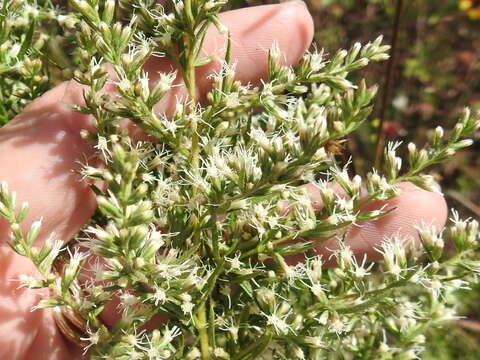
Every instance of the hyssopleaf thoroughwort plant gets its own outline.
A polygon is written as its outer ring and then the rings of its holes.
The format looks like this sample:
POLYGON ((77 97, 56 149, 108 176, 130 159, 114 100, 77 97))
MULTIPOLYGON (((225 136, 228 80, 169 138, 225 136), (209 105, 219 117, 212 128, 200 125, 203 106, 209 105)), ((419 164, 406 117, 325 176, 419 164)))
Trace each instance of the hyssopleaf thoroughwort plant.
MULTIPOLYGON (((350 81, 350 73, 388 57, 388 48, 380 39, 329 55, 319 51, 308 52, 296 67, 282 66, 282 55, 275 45, 269 52, 268 76, 259 87, 234 81, 235 63, 231 58, 229 30, 217 18, 224 1, 189 0, 175 1, 170 11, 154 0, 69 0, 71 12, 60 15, 48 5, 31 4, 40 20, 54 19, 70 30, 75 61, 74 80, 84 85, 84 104, 74 108, 94 119, 94 128, 81 134, 96 150, 99 164, 85 164, 80 172, 97 194, 98 209, 89 225, 66 247, 53 237, 40 248, 33 246, 42 222, 35 222, 28 232, 20 229, 29 207, 17 207, 15 194, 3 182, 0 189, 0 214, 12 225, 11 248, 35 263, 41 278, 21 277, 22 285, 32 288, 50 288, 51 298, 41 300, 37 308, 55 307, 60 328, 69 339, 83 347, 95 359, 415 359, 421 356, 427 329, 455 318, 455 293, 475 281, 480 270, 478 223, 474 220, 461 220, 454 211, 445 230, 426 224, 417 223, 421 246, 416 248, 412 239, 399 236, 385 239, 376 250, 384 259, 376 263, 355 256, 343 240, 347 230, 395 211, 387 207, 371 211, 365 205, 399 195, 399 182, 409 181, 429 191, 438 191, 432 177, 421 172, 430 166, 446 160, 471 142, 468 138, 480 125, 480 119, 467 109, 446 137, 441 127, 434 130, 430 144, 421 149, 409 143, 407 160, 397 156, 398 142, 385 146, 383 169, 373 169, 365 178, 352 174, 339 144, 368 118, 377 88, 350 81), (212 88, 204 99, 196 93, 196 69, 218 59, 200 52, 209 26, 224 34, 226 53, 220 70, 211 77, 212 88), (186 98, 179 98, 170 117, 158 111, 156 105, 177 83, 180 74, 188 91, 186 98), (165 56, 175 63, 178 72, 162 73, 152 82, 143 67, 151 56, 165 56), (113 326, 104 325, 99 315, 114 296, 118 299, 119 321, 113 326), (327 239, 339 239, 331 258, 319 256, 314 249, 327 239), (144 132, 142 139, 132 138, 124 124, 127 118, 144 132), (323 204, 313 204, 303 184, 314 184, 323 204), (89 267, 93 277, 78 276, 83 268, 89 267), (448 239, 453 247, 444 251, 448 239)), ((17 1, 4 1, 6 14, 1 20, 0 47, 0 73, 16 74, 4 81, 0 114, 6 119, 40 93, 48 77, 35 77, 43 63, 35 57, 43 48, 28 32, 29 22, 23 23, 23 32, 5 32, 8 16, 22 17, 26 6, 17 1)))

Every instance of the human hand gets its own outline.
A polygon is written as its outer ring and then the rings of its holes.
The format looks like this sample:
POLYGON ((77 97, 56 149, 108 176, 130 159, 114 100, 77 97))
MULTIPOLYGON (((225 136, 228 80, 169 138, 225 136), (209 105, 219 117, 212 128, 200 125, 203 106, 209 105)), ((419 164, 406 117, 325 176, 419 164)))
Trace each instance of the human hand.
MULTIPOLYGON (((86 184, 81 182, 78 175, 71 171, 79 168, 78 162, 84 162, 92 159, 94 151, 80 136, 80 130, 89 127, 89 119, 72 110, 70 105, 80 103, 82 98, 82 87, 70 81, 53 89, 29 105, 22 114, 0 130, 0 180, 8 183, 11 189, 17 192, 20 201, 29 201, 31 211, 24 225, 28 229, 32 222, 43 216, 43 226, 37 242, 43 242, 53 231, 56 238, 68 241, 88 220, 96 207, 94 195, 86 184)), ((35 268, 28 260, 14 253, 7 245, 9 229, 5 221, 0 220, 0 240, 3 245, 0 249, 0 327, 2 336, 0 340, 0 358, 12 360, 21 359, 75 359, 81 357, 81 351, 64 340, 57 328, 51 310, 30 311, 42 294, 18 288, 17 278, 23 274, 36 276, 35 268)), ((237 79, 243 82, 258 82, 267 73, 267 50, 276 40, 285 56, 285 64, 295 64, 307 49, 313 37, 313 24, 306 8, 299 1, 282 5, 264 6, 229 12, 222 15, 222 22, 231 29, 233 40, 233 57, 237 63, 237 79)), ((401 184, 403 191, 399 197, 388 202, 388 206, 397 207, 395 211, 381 219, 352 228, 347 237, 347 242, 358 255, 369 254, 373 260, 373 249, 386 236, 399 232, 405 236, 417 236, 412 224, 422 220, 442 227, 446 217, 446 207, 442 196, 424 191, 410 184, 401 184)), ((224 44, 223 36, 211 30, 204 48, 206 53, 220 52, 224 44)), ((169 113, 172 109, 178 96, 185 93, 185 87, 178 86, 162 100, 159 109, 169 113)), ((199 70, 198 79, 199 93, 206 93, 209 87, 208 76, 219 64, 209 64, 199 70)), ((164 59, 155 58, 150 61, 148 70, 153 75, 159 71, 170 71, 174 65, 164 59)), ((330 240, 317 251, 325 254, 336 245, 330 240)), ((320 199, 314 187, 309 187, 313 202, 320 199)), ((386 204, 378 202, 369 205, 370 208, 378 208, 386 204)), ((111 315, 105 314, 105 322, 112 322, 111 315)))

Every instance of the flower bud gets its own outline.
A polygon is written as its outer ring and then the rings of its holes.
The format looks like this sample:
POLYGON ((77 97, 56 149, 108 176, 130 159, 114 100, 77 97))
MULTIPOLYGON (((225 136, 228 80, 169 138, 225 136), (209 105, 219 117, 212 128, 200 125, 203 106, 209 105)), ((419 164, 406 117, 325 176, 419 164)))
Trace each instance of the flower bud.
POLYGON ((256 298, 260 305, 265 307, 272 310, 276 303, 276 296, 274 292, 271 289, 263 287, 261 287, 255 291, 256 298))

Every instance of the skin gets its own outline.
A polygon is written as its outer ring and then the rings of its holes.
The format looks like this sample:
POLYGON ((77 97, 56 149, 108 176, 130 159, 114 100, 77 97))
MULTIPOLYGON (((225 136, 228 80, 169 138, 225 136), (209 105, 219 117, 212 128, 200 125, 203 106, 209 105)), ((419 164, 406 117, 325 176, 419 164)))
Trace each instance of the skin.
MULTIPOLYGON (((11 122, 0 130, 0 181, 6 181, 12 190, 17 192, 19 202, 29 201, 30 212, 23 229, 28 229, 32 222, 43 216, 43 226, 38 242, 43 242, 53 231, 55 238, 67 241, 87 222, 96 207, 94 195, 72 170, 80 168, 79 162, 94 162, 92 149, 78 136, 81 129, 90 127, 89 119, 71 110, 70 104, 81 103, 81 87, 73 82, 65 82, 36 100, 11 122)), ((56 327, 50 309, 31 312, 32 308, 45 293, 18 288, 18 278, 21 274, 36 275, 36 271, 30 261, 17 255, 8 247, 9 227, 4 220, 0 220, 0 338, 0 358, 8 360, 35 359, 40 360, 81 359, 80 350, 64 339, 56 327)), ((281 5, 271 5, 245 9, 224 13, 221 17, 223 23, 231 30, 233 38, 233 57, 237 64, 237 78, 243 82, 257 83, 265 75, 267 67, 267 50, 275 40, 285 55, 284 62, 292 65, 298 62, 313 39, 313 21, 302 2, 291 2, 281 5)), ((411 184, 402 184, 403 194, 386 204, 397 209, 389 215, 374 222, 361 224, 352 228, 347 237, 347 242, 358 256, 369 255, 371 260, 378 256, 374 249, 385 236, 399 234, 417 239, 413 225, 423 221, 442 227, 447 215, 445 201, 441 195, 424 191, 411 184)), ((224 47, 223 36, 211 28, 204 49, 206 54, 216 53, 221 57, 224 47)), ((219 68, 219 63, 211 63, 198 71, 198 92, 204 95, 210 86, 206 76, 219 68)), ((158 107, 160 111, 170 112, 177 96, 184 96, 186 92, 184 86, 179 86, 162 100, 158 107)), ((168 71, 173 68, 172 64, 164 59, 155 58, 150 60, 146 68, 151 72, 168 71)), ((327 256, 338 244, 330 241, 317 251, 327 256)), ((313 201, 318 201, 320 195, 312 185, 309 189, 313 201)), ((377 202, 369 208, 379 208, 386 203, 377 202)), ((106 320, 110 323, 115 316, 110 314, 106 320)))

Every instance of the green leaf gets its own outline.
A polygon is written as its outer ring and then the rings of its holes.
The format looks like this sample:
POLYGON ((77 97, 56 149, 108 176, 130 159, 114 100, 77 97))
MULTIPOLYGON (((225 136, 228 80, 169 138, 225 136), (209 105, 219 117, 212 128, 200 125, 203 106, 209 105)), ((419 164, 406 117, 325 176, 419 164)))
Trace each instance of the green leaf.
POLYGON ((248 281, 242 281, 240 284, 240 286, 248 296, 252 299, 254 299, 253 293, 253 289, 251 283, 248 281))
POLYGON ((22 44, 21 48, 18 54, 18 59, 23 59, 23 58, 30 47, 31 47, 35 28, 35 21, 33 21, 30 25, 29 29, 22 44))
POLYGON ((200 58, 196 60, 195 59, 194 66, 196 67, 200 67, 208 64, 212 62, 213 59, 211 57, 207 57, 205 58, 200 58))

